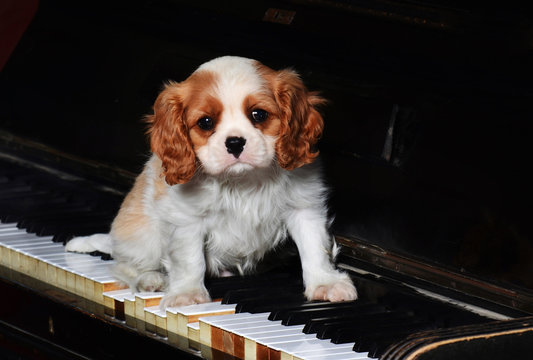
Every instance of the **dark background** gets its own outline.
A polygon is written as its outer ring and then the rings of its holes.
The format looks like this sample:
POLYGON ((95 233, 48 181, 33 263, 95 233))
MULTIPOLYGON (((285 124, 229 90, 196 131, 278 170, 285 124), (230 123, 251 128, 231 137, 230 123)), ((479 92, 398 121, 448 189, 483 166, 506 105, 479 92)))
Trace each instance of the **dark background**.
POLYGON ((274 68, 292 67, 299 72, 310 90, 319 90, 331 103, 323 110, 327 127, 320 145, 327 178, 332 190, 331 208, 336 217, 334 232, 499 283, 533 290, 533 243, 531 227, 531 196, 532 74, 533 26, 531 8, 509 2, 482 6, 460 1, 171 1, 100 1, 80 2, 40 0, 36 15, 0 74, 0 129, 50 146, 60 151, 138 174, 149 154, 142 117, 151 111, 151 105, 165 80, 183 80, 203 62, 220 55, 238 55, 254 58, 274 68), (292 22, 286 25, 263 19, 269 7, 295 12, 292 22), (394 134, 386 143, 389 127, 394 134))

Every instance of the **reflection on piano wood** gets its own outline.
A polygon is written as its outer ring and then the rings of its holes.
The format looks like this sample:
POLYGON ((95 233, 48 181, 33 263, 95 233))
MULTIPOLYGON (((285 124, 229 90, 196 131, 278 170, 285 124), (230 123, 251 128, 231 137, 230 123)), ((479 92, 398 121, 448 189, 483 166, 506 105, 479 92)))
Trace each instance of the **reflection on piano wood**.
MULTIPOLYGON (((0 193, 1 212, 0 237, 0 265, 14 273, 26 275, 32 279, 73 294, 85 299, 83 310, 99 320, 111 322, 114 326, 137 330, 141 334, 158 339, 179 349, 210 359, 226 358, 251 359, 357 359, 380 358, 384 354, 409 353, 413 343, 424 345, 441 342, 453 342, 460 338, 476 339, 516 332, 530 332, 532 327, 528 320, 520 319, 521 325, 517 330, 516 320, 501 321, 517 315, 511 311, 502 313, 486 310, 477 313, 442 302, 421 297, 406 287, 402 287, 361 274, 353 274, 354 280, 361 290, 362 297, 354 302, 334 304, 323 302, 306 302, 301 295, 303 290, 299 273, 291 268, 256 276, 213 279, 207 282, 209 292, 216 302, 161 310, 158 306, 163 293, 135 293, 118 283, 111 274, 112 260, 105 260, 100 257, 65 252, 62 241, 75 234, 75 222, 91 212, 90 207, 83 205, 84 210, 75 211, 61 199, 65 196, 61 189, 71 188, 73 182, 58 178, 51 183, 49 174, 9 163, 1 163, 3 172, 0 193), (47 221, 48 225, 39 224, 37 213, 44 210, 47 214, 57 214, 47 221), (40 234, 48 234, 51 228, 58 233, 42 236, 28 233, 28 228, 40 234), (63 229, 59 219, 63 216, 72 220, 63 223, 63 229)), ((94 216, 95 221, 90 225, 81 226, 80 232, 100 227, 107 217, 94 216)), ((102 208, 97 203, 91 209, 102 208)))

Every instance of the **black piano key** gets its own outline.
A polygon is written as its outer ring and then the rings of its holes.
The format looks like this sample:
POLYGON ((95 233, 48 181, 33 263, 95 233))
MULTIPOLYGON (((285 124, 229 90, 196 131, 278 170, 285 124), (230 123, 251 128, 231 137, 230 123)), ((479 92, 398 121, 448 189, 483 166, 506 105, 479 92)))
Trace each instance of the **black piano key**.
MULTIPOLYGON (((96 211, 93 206, 81 201, 75 200, 71 200, 66 197, 51 203, 46 203, 41 206, 36 207, 32 209, 27 209, 23 217, 20 221, 22 226, 23 225, 28 222, 37 221, 44 221, 56 219, 60 217, 71 217, 82 214, 90 214, 96 211)), ((110 213, 108 212, 100 211, 102 213, 110 213)))
POLYGON ((399 332, 410 327, 414 329, 419 329, 433 326, 425 319, 413 318, 411 319, 398 319, 385 322, 370 322, 366 324, 354 324, 350 326, 344 326, 336 329, 332 335, 330 341, 335 344, 348 343, 352 342, 360 336, 364 336, 368 334, 378 334, 384 332, 399 332))
POLYGON ((301 286, 301 277, 291 273, 278 272, 267 275, 261 274, 257 275, 240 277, 239 276, 227 278, 232 280, 225 282, 223 278, 218 280, 214 279, 209 279, 206 284, 209 288, 210 293, 212 297, 216 298, 211 292, 223 292, 222 304, 236 304, 243 299, 254 297, 259 297, 266 293, 272 292, 269 288, 274 287, 280 288, 282 286, 289 288, 301 286))
POLYGON ((93 251, 88 254, 95 257, 100 257, 101 259, 106 261, 113 260, 112 256, 109 254, 98 251, 93 251))
POLYGON ((286 307, 290 306, 293 307, 298 306, 304 303, 306 299, 302 292, 298 292, 300 293, 284 294, 277 296, 264 297, 247 299, 238 303, 236 306, 236 313, 246 312, 253 313, 259 313, 270 312, 275 309, 279 309, 282 307, 286 307))
POLYGON ((234 285, 240 281, 243 278, 239 276, 228 276, 226 277, 209 277, 205 279, 205 285, 212 299, 221 299, 227 291, 232 290, 234 285))
MULTIPOLYGON (((303 286, 294 284, 295 285, 288 284, 284 286, 278 286, 276 279, 267 283, 260 284, 261 286, 250 288, 236 289, 228 291, 224 296, 223 304, 235 304, 250 299, 258 299, 268 297, 275 297, 281 294, 292 293, 301 293, 304 291, 303 286)), ((282 284, 286 283, 286 279, 281 279, 282 284)))
POLYGON ((364 305, 369 303, 367 301, 357 300, 357 302, 353 301, 347 302, 334 303, 326 301, 314 301, 305 303, 298 307, 294 308, 286 308, 274 311, 270 314, 269 319, 272 320, 281 320, 285 325, 288 318, 292 316, 293 318, 296 316, 304 317, 310 314, 310 311, 317 310, 326 309, 330 310, 335 309, 343 309, 355 307, 364 305), (302 314, 301 316, 294 314, 302 314))
POLYGON ((67 232, 75 234, 79 231, 85 233, 88 231, 99 230, 103 230, 103 232, 108 232, 109 230, 112 219, 97 220, 93 220, 85 221, 83 219, 79 219, 77 222, 71 223, 54 222, 41 224, 32 228, 32 231, 27 232, 34 233, 39 236, 49 236, 61 233, 62 232, 67 232))
POLYGON ((392 338, 387 341, 386 346, 377 342, 373 342, 366 351, 367 353, 368 351, 368 356, 371 358, 380 358, 388 347, 389 346, 398 339, 396 339, 392 338))
MULTIPOLYGON (((48 221, 52 221, 63 218, 63 214, 70 208, 66 208, 56 212, 56 209, 51 209, 49 213, 45 213, 44 210, 38 211, 33 212, 31 216, 18 216, 17 227, 23 229, 27 229, 31 232, 34 225, 44 222, 46 220, 41 218, 38 214, 40 213, 48 217, 48 221)), ((77 207, 72 207, 72 209, 77 210, 77 207)), ((86 211, 90 214, 90 209, 86 211)), ((70 222, 70 219, 65 220, 70 222)))
MULTIPOLYGON (((107 224, 109 226, 114 218, 113 214, 97 213, 77 213, 70 216, 58 216, 43 220, 40 219, 27 222, 25 227, 29 233, 36 233, 39 235, 54 235, 49 233, 51 231, 55 231, 56 228, 70 229, 80 226, 107 224)), ((19 228, 23 228, 22 226, 18 226, 19 228)))
POLYGON ((302 331, 307 334, 316 333, 320 332, 323 329, 328 326, 338 326, 342 324, 367 321, 372 318, 379 317, 386 317, 392 314, 387 308, 387 307, 381 304, 369 304, 367 305, 358 307, 354 313, 349 315, 342 315, 314 318, 307 321, 302 331))
POLYGON ((369 333, 362 335, 360 335, 353 339, 354 343, 353 350, 357 352, 373 352, 374 355, 379 351, 383 351, 390 345, 423 328, 422 326, 409 326, 409 325, 401 329, 387 330, 380 331, 379 333, 369 333))
POLYGON ((345 319, 326 321, 316 325, 317 334, 317 338, 323 339, 327 339, 331 338, 342 328, 357 330, 364 328, 368 323, 370 327, 374 324, 390 323, 398 321, 406 321, 414 319, 413 313, 401 312, 387 311, 385 312, 377 313, 359 316, 355 314, 351 316, 349 315, 345 317, 345 319))
POLYGON ((81 226, 77 228, 65 230, 60 228, 57 233, 53 234, 53 239, 51 241, 65 244, 69 241, 78 236, 87 236, 99 233, 109 233, 109 225, 100 225, 102 226, 86 227, 81 226))
POLYGON ((268 319, 272 321, 282 320, 282 321, 288 317, 289 313, 295 311, 305 309, 317 308, 324 307, 331 307, 333 303, 326 301, 313 301, 307 302, 302 304, 295 307, 282 307, 278 309, 273 310, 270 314, 268 319))
POLYGON ((69 224, 99 220, 113 218, 112 214, 88 210, 82 211, 74 210, 73 212, 62 210, 57 212, 52 210, 50 214, 45 214, 41 217, 37 215, 30 217, 26 217, 16 225, 20 228, 25 228, 30 229, 33 227, 41 227, 47 224, 53 225, 58 224, 69 224))
POLYGON ((282 324, 287 326, 304 324, 314 318, 322 318, 332 316, 348 316, 357 313, 357 308, 364 304, 357 304, 354 302, 344 302, 342 303, 330 303, 330 306, 326 306, 318 308, 314 308, 302 309, 289 312, 282 320, 282 324))

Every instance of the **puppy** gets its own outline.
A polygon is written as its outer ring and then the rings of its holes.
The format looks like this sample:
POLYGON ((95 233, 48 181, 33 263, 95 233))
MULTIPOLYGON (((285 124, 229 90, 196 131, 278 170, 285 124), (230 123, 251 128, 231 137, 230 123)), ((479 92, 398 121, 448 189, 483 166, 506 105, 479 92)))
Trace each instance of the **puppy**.
POLYGON ((290 70, 275 71, 254 60, 228 56, 214 59, 200 66, 191 76, 181 83, 169 82, 154 103, 154 114, 148 117, 152 155, 124 201, 109 233, 77 238, 67 244, 67 251, 84 252, 98 250, 111 253, 117 263, 116 276, 138 291, 165 291, 162 307, 202 303, 211 300, 203 282, 205 275, 220 276, 228 272, 250 273, 267 252, 278 246, 290 236, 297 246, 301 260, 306 298, 311 299, 341 301, 357 299, 356 289, 347 275, 335 269, 332 260, 334 245, 327 229, 326 191, 318 168, 313 162, 318 154, 314 147, 323 130, 323 120, 316 107, 325 101, 316 94, 308 91, 296 73, 290 70))

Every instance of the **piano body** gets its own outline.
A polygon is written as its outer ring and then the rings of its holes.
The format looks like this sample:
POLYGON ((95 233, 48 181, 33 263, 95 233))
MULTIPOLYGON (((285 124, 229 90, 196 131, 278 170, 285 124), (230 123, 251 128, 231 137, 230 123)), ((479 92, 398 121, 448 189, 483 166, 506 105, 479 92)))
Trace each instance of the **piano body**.
POLYGON ((0 16, 29 26, 4 27, 1 36, 17 46, 2 49, 6 62, 0 74, 0 348, 0 357, 47 359, 117 358, 145 356, 224 359, 341 359, 364 358, 397 359, 480 359, 529 358, 533 348, 533 236, 531 228, 531 164, 533 19, 529 8, 508 3, 492 8, 448 0, 363 0, 195 1, 167 0, 127 2, 41 0, 32 2, 7 2, 0 16), (311 90, 319 90, 331 101, 325 109, 326 130, 320 145, 325 174, 331 187, 330 207, 336 218, 332 229, 341 248, 337 265, 351 274, 362 298, 353 304, 302 303, 297 258, 255 276, 208 279, 209 292, 222 303, 163 311, 157 308, 161 293, 133 294, 108 275, 113 262, 102 255, 65 254, 61 247, 73 236, 105 231, 145 160, 148 149, 143 121, 164 81, 183 79, 202 62, 227 53, 255 58, 274 68, 295 67, 311 90))

